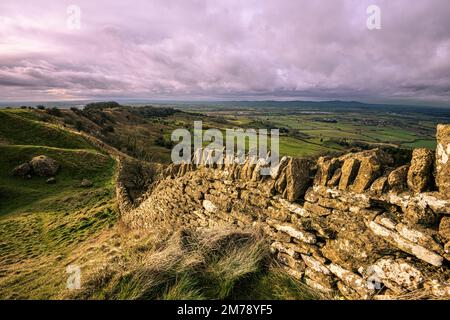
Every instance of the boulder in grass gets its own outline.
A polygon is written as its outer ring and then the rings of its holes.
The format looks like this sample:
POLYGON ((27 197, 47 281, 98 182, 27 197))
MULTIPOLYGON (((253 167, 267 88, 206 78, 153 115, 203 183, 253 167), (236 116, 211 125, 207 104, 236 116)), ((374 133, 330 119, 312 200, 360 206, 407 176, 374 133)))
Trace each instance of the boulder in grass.
POLYGON ((31 177, 32 170, 32 166, 28 163, 24 163, 14 168, 11 173, 14 176, 25 178, 31 177))
POLYGON ((59 169, 59 166, 55 160, 51 158, 44 155, 40 155, 33 158, 30 162, 30 164, 33 170, 34 174, 43 177, 50 177, 55 176, 59 169))
POLYGON ((92 180, 91 182, 89 179, 83 179, 80 185, 82 187, 87 188, 93 186, 92 180))
POLYGON ((52 177, 46 180, 47 185, 48 184, 55 184, 56 183, 56 179, 53 177, 52 177))

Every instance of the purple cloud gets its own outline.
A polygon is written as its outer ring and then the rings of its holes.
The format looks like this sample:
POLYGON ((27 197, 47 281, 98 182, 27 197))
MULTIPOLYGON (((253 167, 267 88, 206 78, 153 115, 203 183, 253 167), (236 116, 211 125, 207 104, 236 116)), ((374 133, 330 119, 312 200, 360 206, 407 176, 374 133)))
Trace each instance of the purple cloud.
POLYGON ((0 100, 19 100, 101 98, 111 97, 165 99, 356 99, 368 101, 410 101, 428 103, 447 103, 450 97, 450 6, 447 0, 390 1, 386 0, 270 1, 155 0, 151 1, 97 1, 77 0, 73 2, 44 0, 37 3, 21 0, 3 0, 0 4, 0 100), (382 29, 370 31, 366 27, 366 9, 371 3, 381 7, 382 29), (73 4, 81 8, 81 30, 72 30, 67 27, 67 6, 73 4))

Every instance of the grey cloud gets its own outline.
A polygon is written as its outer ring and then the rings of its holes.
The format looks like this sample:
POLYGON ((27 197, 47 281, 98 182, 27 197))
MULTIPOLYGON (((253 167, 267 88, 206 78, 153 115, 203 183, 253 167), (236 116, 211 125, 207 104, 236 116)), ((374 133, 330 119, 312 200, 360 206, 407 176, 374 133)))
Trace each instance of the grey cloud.
POLYGON ((264 97, 329 99, 352 98, 368 101, 397 99, 445 102, 450 98, 450 7, 447 0, 392 1, 386 0, 266 1, 262 0, 184 1, 97 1, 77 0, 82 10, 82 28, 78 31, 65 29, 65 6, 62 2, 45 0, 38 6, 22 0, 3 0, 0 6, 0 15, 9 19, 4 28, 0 28, 0 38, 5 39, 0 45, 0 92, 0 100, 21 94, 45 96, 50 89, 49 97, 55 97, 54 90, 62 89, 70 97, 100 97, 117 96, 146 98, 175 97, 212 97, 231 98, 264 97), (367 6, 375 1, 382 9, 382 30, 370 31, 365 28, 367 6))

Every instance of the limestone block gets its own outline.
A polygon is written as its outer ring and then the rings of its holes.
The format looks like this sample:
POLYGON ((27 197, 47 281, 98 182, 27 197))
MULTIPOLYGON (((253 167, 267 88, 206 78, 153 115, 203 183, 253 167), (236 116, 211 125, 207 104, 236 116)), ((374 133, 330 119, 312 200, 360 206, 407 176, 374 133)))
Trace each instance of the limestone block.
POLYGON ((291 158, 286 168, 286 182, 287 200, 292 202, 297 200, 298 198, 303 197, 310 185, 311 160, 300 158, 291 158))
POLYGON ((339 183, 339 188, 340 190, 344 190, 348 188, 354 181, 358 172, 360 164, 360 162, 358 159, 351 157, 353 158, 346 159, 343 164, 342 167, 341 171, 342 171, 341 177, 339 183))
POLYGON ((418 148, 413 150, 412 156, 411 165, 408 172, 407 178, 407 182, 408 186, 412 191, 417 192, 423 192, 429 190, 433 183, 433 174, 434 158, 434 154, 431 150, 423 148, 418 148))
POLYGON ((449 159, 450 155, 450 125, 439 124, 437 127, 437 132, 436 136, 437 140, 436 157, 436 184, 439 188, 439 192, 447 198, 450 198, 450 163, 449 159))

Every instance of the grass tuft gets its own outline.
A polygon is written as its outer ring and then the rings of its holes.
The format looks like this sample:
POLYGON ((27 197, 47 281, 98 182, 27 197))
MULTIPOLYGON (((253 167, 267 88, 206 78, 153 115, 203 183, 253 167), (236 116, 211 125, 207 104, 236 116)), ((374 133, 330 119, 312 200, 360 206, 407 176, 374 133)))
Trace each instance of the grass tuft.
POLYGON ((138 250, 131 250, 125 262, 115 266, 111 269, 111 265, 94 274, 81 291, 69 297, 79 299, 191 299, 199 300, 208 299, 316 299, 324 297, 305 285, 292 278, 272 262, 267 243, 259 232, 251 231, 238 231, 231 229, 217 229, 193 232, 185 229, 177 232, 157 246, 151 247, 139 246, 138 250))

